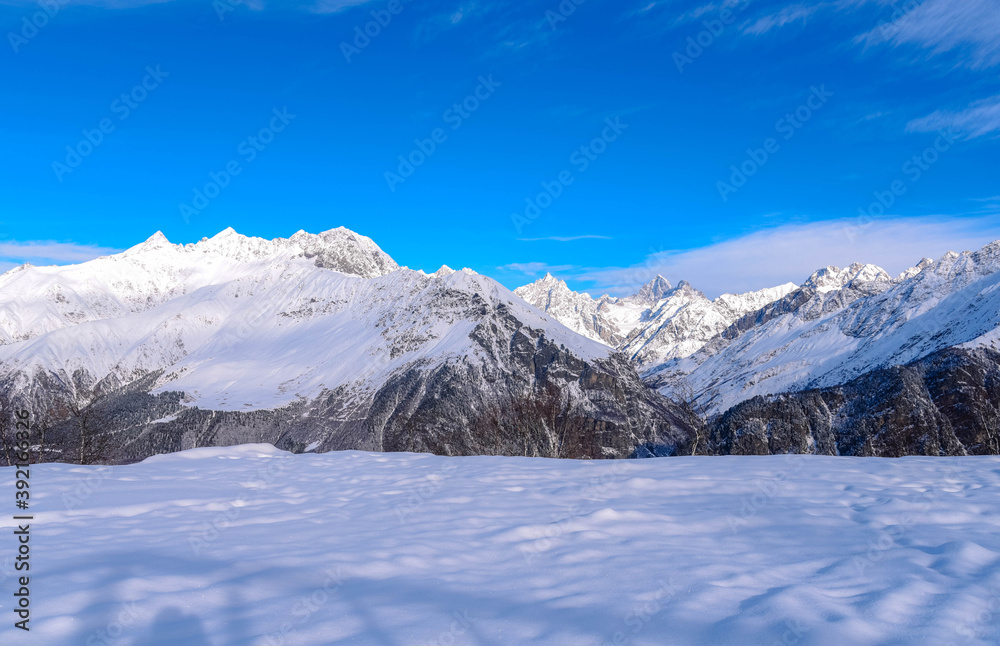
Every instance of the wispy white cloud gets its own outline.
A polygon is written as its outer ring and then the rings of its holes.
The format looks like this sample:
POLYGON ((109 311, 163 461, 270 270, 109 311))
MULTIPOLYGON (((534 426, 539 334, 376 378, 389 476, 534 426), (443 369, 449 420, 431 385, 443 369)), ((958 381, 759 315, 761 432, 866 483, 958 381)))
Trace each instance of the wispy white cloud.
POLYGON ((568 242, 587 239, 597 239, 608 240, 613 239, 609 236, 587 234, 589 235, 567 236, 554 236, 534 238, 518 238, 519 241, 545 241, 568 242))
POLYGON ((316 13, 337 13, 352 7, 368 3, 373 0, 317 0, 310 5, 310 10, 316 13))
POLYGON ((907 125, 907 131, 914 132, 929 132, 947 129, 963 134, 970 138, 974 138, 1000 131, 1000 94, 993 97, 974 102, 965 109, 958 111, 939 110, 925 117, 911 121, 907 125))
MULTIPOLYGON (((110 9, 129 9, 154 4, 165 4, 179 0, 57 0, 61 7, 70 6, 85 6, 100 7, 110 9)), ((336 13, 360 5, 366 4, 375 0, 309 0, 292 5, 312 13, 336 13)), ((270 7, 283 7, 288 5, 276 0, 228 0, 227 7, 243 7, 255 10, 260 10, 270 7)), ((12 6, 38 7, 38 0, 0 0, 0 4, 12 6)), ((211 1, 205 3, 211 6, 211 1)))
POLYGON ((94 259, 100 256, 119 252, 119 249, 89 245, 82 245, 70 242, 42 241, 8 241, 0 241, 0 266, 13 267, 27 262, 38 265, 79 263, 94 259))
POLYGON ((528 262, 526 263, 512 263, 497 267, 498 270, 521 274, 527 276, 537 276, 546 273, 552 273, 572 271, 579 271, 578 267, 574 265, 552 265, 542 262, 528 262))
POLYGON ((468 2, 457 7, 453 7, 446 11, 427 18, 418 25, 415 34, 416 40, 422 42, 430 41, 444 32, 459 26, 474 16, 488 13, 489 7, 482 7, 476 2, 468 2))
POLYGON ((860 227, 854 220, 832 221, 775 227, 692 250, 659 252, 649 255, 641 265, 579 270, 572 275, 577 280, 592 283, 591 293, 631 294, 659 273, 675 284, 683 278, 711 297, 727 292, 743 292, 790 282, 800 283, 816 270, 827 265, 845 266, 857 261, 878 264, 894 275, 915 264, 923 257, 937 258, 950 250, 960 251, 978 248, 995 239, 1000 239, 1000 216, 981 218, 885 218, 860 227))
POLYGON ((1000 64, 1000 4, 995 0, 914 0, 914 3, 904 3, 895 8, 889 7, 892 11, 878 26, 859 36, 858 41, 868 44, 915 45, 927 49, 932 56, 951 52, 960 52, 962 64, 972 68, 987 68, 1000 64))
POLYGON ((821 9, 825 5, 819 4, 806 5, 798 4, 785 7, 776 13, 763 16, 744 27, 743 33, 750 35, 760 35, 777 28, 799 21, 804 21, 821 9))

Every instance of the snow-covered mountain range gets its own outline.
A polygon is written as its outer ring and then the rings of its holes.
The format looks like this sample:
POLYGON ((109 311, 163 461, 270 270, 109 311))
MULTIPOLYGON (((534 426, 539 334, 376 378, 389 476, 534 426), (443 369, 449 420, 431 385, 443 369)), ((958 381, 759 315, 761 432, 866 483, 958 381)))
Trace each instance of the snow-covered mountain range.
POLYGON ((639 367, 645 381, 673 399, 688 402, 709 420, 711 452, 810 452, 876 455, 1000 452, 1000 354, 996 353, 1000 322, 1000 241, 974 252, 948 253, 936 261, 926 258, 894 278, 876 265, 857 263, 845 268, 825 267, 812 274, 798 287, 791 284, 736 296, 726 295, 710 301, 684 281, 672 290, 660 276, 646 288, 656 285, 655 296, 631 307, 616 307, 620 301, 635 303, 637 298, 617 299, 577 294, 551 276, 515 291, 579 332, 624 351, 639 367), (612 328, 618 336, 594 334, 612 328))
POLYGON ((632 296, 617 298, 605 294, 596 300, 588 294, 571 291, 565 282, 547 274, 542 279, 515 290, 515 294, 549 314, 580 334, 609 345, 623 352, 640 366, 656 365, 670 359, 689 356, 744 315, 757 310, 796 289, 794 283, 742 294, 725 294, 712 300, 683 280, 674 289, 664 277, 658 275, 632 296))
MULTIPOLYGON (((295 420, 288 441, 328 448, 423 449, 447 453, 484 451, 484 438, 469 437, 469 427, 480 424, 503 436, 525 431, 516 420, 487 419, 494 406, 556 391, 562 421, 574 419, 576 450, 592 457, 629 455, 646 444, 663 453, 687 437, 688 427, 668 403, 644 386, 629 362, 608 347, 577 334, 531 306, 488 277, 444 267, 432 274, 400 267, 371 240, 344 229, 273 240, 244 237, 230 229, 193 245, 173 245, 160 234, 124 252, 69 267, 21 267, 0 276, 0 375, 8 393, 51 409, 62 399, 80 403, 141 392, 154 399, 144 402, 148 415, 128 408, 123 414, 133 428, 121 442, 136 447, 134 455, 160 449, 243 439, 247 420, 276 415, 295 420), (228 416, 226 441, 198 412, 262 412, 255 417, 228 416)), ((553 438, 551 424, 538 438, 490 437, 506 451, 547 454, 568 450, 565 437, 553 438)))
POLYGON ((815 273, 797 290, 748 317, 692 355, 658 368, 662 375, 681 375, 686 387, 697 393, 700 401, 712 411, 721 412, 753 396, 843 384, 877 368, 904 365, 948 347, 994 347, 1000 324, 1000 243, 993 243, 976 252, 950 253, 935 261, 926 259, 894 279, 876 266, 855 264, 845 270, 826 268, 815 273))
POLYGON ((550 275, 511 292, 485 275, 443 267, 432 274, 401 267, 368 238, 342 228, 315 235, 302 232, 273 240, 245 237, 230 229, 194 244, 174 245, 160 233, 122 253, 71 266, 20 267, 0 276, 0 396, 48 410, 67 443, 75 428, 69 411, 98 406, 115 431, 120 460, 195 446, 268 440, 288 448, 407 450, 593 457, 741 450, 782 452, 770 439, 740 444, 735 437, 771 438, 775 415, 783 418, 800 451, 883 453, 870 439, 872 406, 926 408, 930 441, 907 441, 901 451, 961 453, 991 446, 994 421, 1000 430, 1000 371, 995 391, 977 386, 997 368, 990 352, 1000 335, 1000 243, 919 263, 895 278, 870 264, 822 268, 798 284, 709 299, 685 280, 674 286, 658 275, 632 296, 592 298, 550 275), (898 368, 878 383, 902 384, 876 406, 870 387, 848 386, 898 368), (808 400, 826 422, 787 409, 805 405, 796 393, 822 389, 822 400, 808 400), (961 407, 943 402, 976 391, 961 407))

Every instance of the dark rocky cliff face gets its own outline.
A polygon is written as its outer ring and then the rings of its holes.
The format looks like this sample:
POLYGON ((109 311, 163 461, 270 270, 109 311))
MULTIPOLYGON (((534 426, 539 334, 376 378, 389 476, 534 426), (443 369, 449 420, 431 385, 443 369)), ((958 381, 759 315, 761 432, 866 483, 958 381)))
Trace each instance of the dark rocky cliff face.
MULTIPOLYGON (((158 375, 149 375, 127 384, 93 382, 91 375, 74 374, 75 392, 87 392, 92 403, 87 432, 105 434, 87 459, 96 462, 132 462, 155 454, 200 447, 267 441, 287 450, 335 450, 416 451, 450 455, 486 454, 586 458, 620 458, 689 453, 702 423, 695 415, 672 403, 642 382, 631 363, 621 354, 587 362, 546 338, 544 332, 524 326, 503 304, 485 312, 471 336, 487 359, 476 361, 463 357, 432 364, 414 362, 377 387, 345 387, 323 392, 319 397, 274 410, 216 411, 183 406, 183 392, 149 393, 158 375)), ((8 383, 3 390, 16 405, 30 408, 51 427, 47 432, 46 460, 77 461, 81 419, 79 405, 53 395, 66 390, 55 375, 38 373, 20 384, 8 383)))
POLYGON ((712 422, 706 452, 712 454, 755 454, 812 453, 828 455, 870 456, 1000 454, 1000 353, 992 350, 949 348, 907 365, 869 372, 841 386, 756 398, 738 404, 712 422))

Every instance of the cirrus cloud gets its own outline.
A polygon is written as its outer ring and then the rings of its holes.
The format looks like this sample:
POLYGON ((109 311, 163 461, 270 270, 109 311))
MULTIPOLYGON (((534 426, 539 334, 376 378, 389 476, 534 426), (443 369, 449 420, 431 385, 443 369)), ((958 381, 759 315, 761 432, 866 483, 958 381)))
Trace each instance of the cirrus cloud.
POLYGON ((93 245, 85 245, 69 242, 45 241, 23 241, 8 240, 0 242, 0 269, 5 270, 27 263, 38 265, 61 264, 71 264, 83 262, 121 251, 118 249, 93 245))

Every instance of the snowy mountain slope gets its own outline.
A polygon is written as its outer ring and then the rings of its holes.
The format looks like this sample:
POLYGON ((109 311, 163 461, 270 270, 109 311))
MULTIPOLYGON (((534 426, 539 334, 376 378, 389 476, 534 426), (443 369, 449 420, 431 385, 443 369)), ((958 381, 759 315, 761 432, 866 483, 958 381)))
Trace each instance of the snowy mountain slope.
POLYGON ((675 288, 660 275, 641 288, 637 294, 622 299, 605 295, 598 299, 570 290, 566 283, 547 274, 544 278, 515 290, 516 294, 579 333, 608 344, 623 352, 640 366, 648 367, 673 359, 690 355, 742 316, 784 296, 797 287, 791 283, 744 294, 725 294, 712 301, 684 280, 675 288))
MULTIPOLYGON (((468 427, 490 402, 543 388, 554 388, 575 417, 592 421, 584 449, 588 455, 628 455, 640 444, 681 441, 685 431, 664 400, 644 386, 626 360, 606 346, 582 337, 535 309, 491 279, 468 271, 441 270, 430 275, 397 266, 368 240, 345 230, 270 241, 245 237, 229 230, 196 245, 170 245, 160 235, 120 255, 62 268, 25 268, 4 276, 0 291, 11 305, 2 307, 9 342, 0 346, 0 380, 7 384, 8 395, 24 396, 45 406, 53 405, 53 384, 62 384, 60 396, 86 401, 100 392, 140 390, 148 395, 182 393, 186 407, 213 411, 297 410, 303 415, 323 413, 325 424, 307 423, 296 440, 320 441, 327 448, 387 448, 386 442, 462 453, 483 439, 469 436, 468 427), (420 412, 444 405, 447 421, 427 419, 418 430, 406 431, 420 412), (420 433, 438 433, 453 438, 412 445, 420 433), (32 321, 46 326, 20 327, 32 321)), ((178 434, 193 422, 179 409, 157 412, 160 417, 174 416, 178 434)), ((237 426, 261 418, 229 416, 237 426)), ((118 415, 142 426, 133 410, 118 415)), ((130 457, 157 450, 155 441, 130 457)), ((176 438, 161 439, 176 449, 176 438)))
POLYGON ((1000 320, 1000 241, 975 252, 950 253, 930 264, 923 262, 920 271, 907 271, 895 280, 871 265, 853 265, 846 270, 828 268, 815 273, 799 290, 740 320, 696 354, 661 367, 649 376, 668 393, 679 383, 699 394, 699 401, 711 412, 720 412, 753 396, 842 384, 878 368, 905 364, 947 347, 990 342, 1000 320))
POLYGON ((368 280, 319 269, 301 260, 279 266, 257 265, 248 275, 188 292, 150 309, 105 320, 77 323, 20 343, 0 346, 0 361, 5 369, 31 373, 39 369, 70 374, 79 368, 95 375, 114 375, 122 384, 153 370, 166 369, 158 386, 187 392, 191 403, 216 410, 270 408, 354 381, 378 381, 410 362, 447 357, 480 358, 469 333, 476 327, 481 310, 504 304, 526 325, 546 329, 551 341, 565 346, 582 359, 606 358, 611 350, 540 318, 491 279, 465 271, 442 275, 428 275, 404 269, 368 280), (282 375, 278 391, 273 377, 282 375))
POLYGON ((733 321, 749 313, 757 311, 763 307, 784 297, 799 287, 793 283, 789 282, 779 286, 738 294, 723 294, 712 301, 726 319, 733 321))
POLYGON ((77 265, 38 267, 23 265, 0 276, 0 345, 19 341, 82 322, 104 320, 144 311, 178 297, 208 286, 250 278, 263 269, 304 263, 350 275, 373 277, 394 271, 399 266, 371 240, 341 227, 315 235, 300 231, 288 239, 267 240, 242 236, 229 228, 210 239, 187 245, 173 245, 159 231, 142 243, 124 252, 77 265))
POLYGON ((544 277, 534 283, 517 288, 514 293, 525 301, 537 307, 570 329, 586 337, 612 346, 617 344, 622 337, 622 330, 616 325, 612 324, 598 313, 601 303, 585 293, 578 293, 570 290, 564 281, 557 279, 548 273, 544 277))

